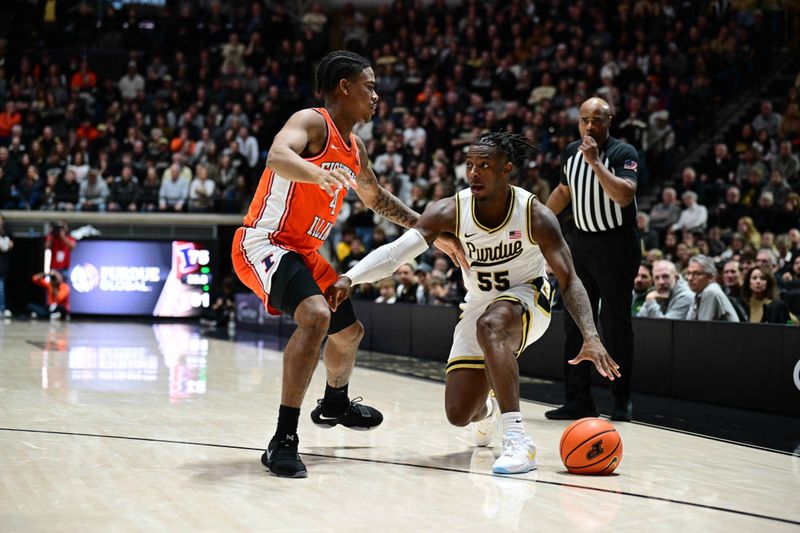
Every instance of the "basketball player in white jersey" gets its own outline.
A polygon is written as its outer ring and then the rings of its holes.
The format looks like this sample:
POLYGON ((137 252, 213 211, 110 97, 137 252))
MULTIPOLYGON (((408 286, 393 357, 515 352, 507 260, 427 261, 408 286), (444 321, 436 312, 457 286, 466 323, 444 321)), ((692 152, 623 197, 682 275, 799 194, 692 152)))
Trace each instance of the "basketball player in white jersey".
POLYGON ((346 298, 352 285, 378 280, 392 273, 397 267, 423 253, 440 234, 451 231, 459 238, 470 262, 470 269, 463 272, 467 294, 448 359, 444 408, 452 425, 463 426, 473 423, 473 436, 477 445, 486 447, 491 441, 500 411, 503 429, 503 451, 493 465, 493 472, 502 474, 523 473, 536 468, 536 446, 524 431, 519 404, 519 372, 516 357, 545 332, 549 323, 551 293, 544 266, 546 260, 558 278, 566 306, 579 326, 584 338, 583 348, 571 364, 591 360, 601 375, 612 380, 619 375, 617 367, 600 342, 585 289, 575 273, 571 257, 555 216, 534 196, 522 189, 509 185, 509 175, 533 146, 524 137, 508 133, 490 133, 482 136, 470 146, 466 159, 469 188, 429 206, 411 230, 395 241, 372 252, 327 290, 325 296, 333 310, 346 298), (496 400, 489 395, 492 389, 496 400))

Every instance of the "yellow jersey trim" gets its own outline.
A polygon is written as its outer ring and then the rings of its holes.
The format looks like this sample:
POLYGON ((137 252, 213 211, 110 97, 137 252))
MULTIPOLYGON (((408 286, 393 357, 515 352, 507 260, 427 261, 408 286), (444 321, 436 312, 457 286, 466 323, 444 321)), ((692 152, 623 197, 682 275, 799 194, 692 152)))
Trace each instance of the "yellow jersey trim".
POLYGON ((456 204, 456 221, 455 234, 456 238, 460 239, 460 199, 458 193, 454 196, 456 204))
POLYGON ((526 217, 526 228, 529 242, 534 245, 539 246, 536 242, 533 237, 533 220, 531 215, 533 200, 537 198, 535 195, 531 195, 528 200, 527 204, 526 217))
POLYGON ((475 200, 473 195, 471 199, 471 212, 472 218, 477 227, 490 234, 496 233, 504 228, 509 222, 513 214, 515 205, 516 196, 516 192, 513 187, 509 187, 511 192, 511 199, 508 211, 507 211, 505 219, 495 228, 490 228, 480 223, 475 214, 475 200))

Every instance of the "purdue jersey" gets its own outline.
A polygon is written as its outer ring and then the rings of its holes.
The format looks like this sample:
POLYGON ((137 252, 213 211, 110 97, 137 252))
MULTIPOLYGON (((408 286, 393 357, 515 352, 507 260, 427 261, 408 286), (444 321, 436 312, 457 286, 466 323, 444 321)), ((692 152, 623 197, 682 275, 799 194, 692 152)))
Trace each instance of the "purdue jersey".
POLYGON ((520 344, 513 348, 517 356, 546 332, 550 322, 551 289, 545 277, 544 258, 531 233, 530 206, 535 196, 522 189, 511 186, 511 200, 509 209, 502 223, 495 228, 487 228, 475 218, 473 197, 470 190, 463 190, 456 195, 457 209, 457 224, 456 233, 470 261, 470 271, 463 271, 464 282, 468 291, 465 303, 461 305, 461 314, 455 328, 446 371, 485 369, 484 355, 478 339, 478 322, 492 302, 506 300, 522 306, 522 323, 520 344))
POLYGON ((544 259, 539 247, 532 238, 530 214, 530 206, 535 196, 519 187, 511 186, 511 200, 509 209, 503 221, 495 228, 486 227, 477 220, 473 195, 469 189, 462 190, 456 195, 457 211, 457 224, 456 233, 470 262, 470 271, 463 271, 464 284, 468 292, 466 302, 476 299, 493 299, 502 293, 515 286, 535 283, 540 285, 545 274, 544 259))

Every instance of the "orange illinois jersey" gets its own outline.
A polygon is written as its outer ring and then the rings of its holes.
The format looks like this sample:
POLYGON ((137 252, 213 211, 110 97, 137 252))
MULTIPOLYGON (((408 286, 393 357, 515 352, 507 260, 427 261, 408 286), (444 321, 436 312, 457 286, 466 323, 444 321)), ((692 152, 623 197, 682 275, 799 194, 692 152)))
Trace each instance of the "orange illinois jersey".
MULTIPOLYGON (((329 235, 336 221, 346 190, 340 189, 332 196, 315 184, 290 181, 267 168, 262 175, 255 194, 244 220, 244 226, 267 232, 269 240, 274 244, 302 252, 310 252, 318 249, 329 235)), ((338 131, 329 114, 324 108, 312 108, 326 119, 327 137, 325 146, 321 153, 305 160, 324 169, 342 169, 354 179, 360 171, 361 163, 355 137, 351 132, 347 144, 338 131)))

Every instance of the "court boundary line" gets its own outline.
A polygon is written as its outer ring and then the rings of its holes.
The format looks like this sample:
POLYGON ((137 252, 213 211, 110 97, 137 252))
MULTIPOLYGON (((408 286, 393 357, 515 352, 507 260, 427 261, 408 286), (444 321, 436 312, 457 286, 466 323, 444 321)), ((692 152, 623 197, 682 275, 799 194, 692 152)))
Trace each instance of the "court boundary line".
MULTIPOLYGON (((489 477, 500 477, 518 482, 539 483, 547 485, 594 491, 609 494, 614 494, 683 505, 709 510, 729 513, 772 521, 795 525, 800 525, 799 521, 728 508, 631 492, 579 485, 578 484, 517 477, 510 475, 497 476, 491 473, 475 472, 455 468, 430 465, 420 465, 395 461, 300 452, 306 456, 333 459, 416 468, 489 477)), ((263 452, 263 448, 244 446, 153 438, 63 431, 0 427, 0 431, 12 433, 26 433, 73 436, 162 443, 253 451, 263 452)))
MULTIPOLYGON (((642 421, 633 420, 624 422, 667 431, 696 437, 744 447, 752 449, 774 453, 791 457, 797 456, 792 452, 758 445, 724 438, 656 424, 642 421)), ((356 366, 362 369, 371 370, 423 381, 443 384, 444 380, 399 372, 393 370, 377 368, 360 364, 356 356, 356 366)), ((561 404, 553 404, 537 400, 520 397, 520 401, 522 401, 546 407, 559 407, 561 404)), ((604 418, 610 420, 610 415, 605 415, 601 414, 598 418, 604 418)), ((383 355, 395 355, 393 354, 384 354, 380 352, 373 352, 383 355)), ((543 378, 533 378, 536 379, 545 379, 543 378)))

